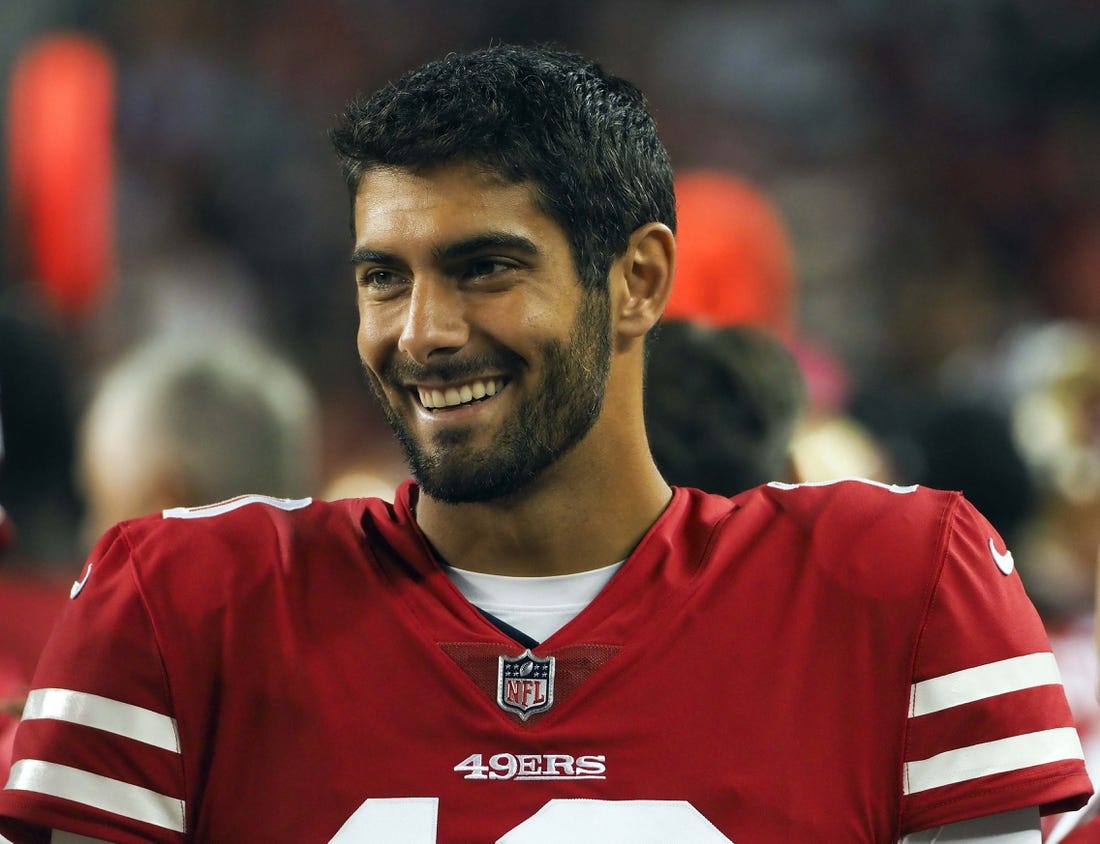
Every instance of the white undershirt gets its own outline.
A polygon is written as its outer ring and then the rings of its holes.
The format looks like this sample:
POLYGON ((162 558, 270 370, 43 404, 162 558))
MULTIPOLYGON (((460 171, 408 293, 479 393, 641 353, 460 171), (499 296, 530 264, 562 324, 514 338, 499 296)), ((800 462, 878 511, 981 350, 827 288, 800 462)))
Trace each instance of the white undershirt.
POLYGON ((536 641, 543 642, 579 614, 607 584, 622 565, 621 561, 609 566, 573 574, 538 577, 519 577, 479 573, 444 565, 449 576, 466 599, 476 607, 526 634, 536 641))

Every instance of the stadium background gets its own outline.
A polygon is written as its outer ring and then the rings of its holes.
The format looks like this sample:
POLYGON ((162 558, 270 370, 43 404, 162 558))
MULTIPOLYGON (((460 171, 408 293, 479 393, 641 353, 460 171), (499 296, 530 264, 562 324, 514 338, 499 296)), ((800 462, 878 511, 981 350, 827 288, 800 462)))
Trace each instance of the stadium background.
MULTIPOLYGON (((0 301, 5 312, 41 324, 55 337, 76 418, 103 368, 143 338, 174 332, 196 337, 239 329, 261 336, 303 368, 323 401, 328 478, 352 463, 393 467, 393 452, 363 389, 352 340, 355 327, 345 192, 324 136, 343 102, 427 58, 496 41, 551 41, 591 55, 646 90, 678 171, 704 169, 743 177, 774 204, 788 230, 797 287, 797 342, 817 405, 854 423, 862 442, 886 457, 880 464, 853 463, 898 481, 931 480, 965 488, 1006 534, 1068 494, 1075 524, 1094 516, 1100 488, 1100 366, 1095 335, 1100 309, 1100 5, 1089 0, 917 0, 903 4, 874 0, 733 2, 432 0, 191 0, 38 0, 0 5, 0 69, 4 145, 0 301), (46 174, 83 172, 27 126, 23 101, 63 84, 85 85, 82 126, 58 130, 89 156, 98 133, 110 136, 101 243, 72 242, 73 189, 26 186, 26 147, 46 174), (100 53, 50 61, 27 68, 50 39, 66 32, 86 37, 100 53), (1006 482, 1004 468, 1018 458, 1028 466, 1026 482, 1006 482), (993 449, 1008 431, 1013 455, 993 449), (929 467, 964 465, 958 477, 929 467)), ((0 500, 11 494, 13 465, 40 445, 21 446, 9 422, 7 479, 0 478, 0 500)), ((1091 557, 1064 589, 1081 606, 1091 601, 1091 557)), ((1077 543, 1095 550, 1096 528, 1077 543)), ((737 216, 738 208, 715 208, 715 216, 737 216)))

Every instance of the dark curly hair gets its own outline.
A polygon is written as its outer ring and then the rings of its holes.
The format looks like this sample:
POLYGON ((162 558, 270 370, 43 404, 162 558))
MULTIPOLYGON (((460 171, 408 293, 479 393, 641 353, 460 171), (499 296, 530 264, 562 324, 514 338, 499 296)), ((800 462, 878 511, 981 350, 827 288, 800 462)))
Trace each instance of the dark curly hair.
POLYGON ((590 290, 605 284, 611 262, 624 252, 632 231, 653 220, 675 228, 675 203, 671 165, 642 93, 633 85, 580 56, 546 47, 499 45, 464 54, 453 54, 411 71, 367 99, 350 102, 330 135, 353 198, 364 173, 388 165, 417 171, 460 160, 483 166, 511 183, 528 181, 535 187, 540 208, 566 232, 581 283, 590 290))

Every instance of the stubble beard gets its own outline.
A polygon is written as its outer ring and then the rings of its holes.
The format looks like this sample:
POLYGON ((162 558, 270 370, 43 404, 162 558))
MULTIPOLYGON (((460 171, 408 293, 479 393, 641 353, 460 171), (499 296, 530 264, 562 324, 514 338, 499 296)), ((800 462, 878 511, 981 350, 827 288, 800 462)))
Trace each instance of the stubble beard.
MULTIPOLYGON (((367 370, 368 383, 405 453, 412 475, 426 496, 450 504, 496 501, 521 493, 586 435, 601 414, 610 369, 611 351, 609 299, 605 291, 586 291, 567 340, 550 340, 538 346, 545 373, 532 392, 532 399, 520 405, 514 415, 505 421, 489 446, 478 448, 469 443, 475 432, 472 427, 456 426, 436 434, 430 443, 422 443, 414 436, 408 424, 386 397, 379 379, 367 370)), ((383 375, 395 387, 401 383, 392 370, 383 375)), ((436 375, 453 380, 455 376, 431 370, 436 375)))

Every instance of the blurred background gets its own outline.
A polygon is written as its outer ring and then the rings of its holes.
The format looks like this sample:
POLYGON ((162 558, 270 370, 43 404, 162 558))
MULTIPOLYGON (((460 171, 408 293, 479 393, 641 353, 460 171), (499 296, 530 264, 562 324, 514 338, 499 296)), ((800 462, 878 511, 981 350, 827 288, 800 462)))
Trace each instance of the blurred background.
POLYGON ((41 557, 71 556, 84 501, 75 437, 104 371, 141 342, 172 336, 200 345, 227 334, 243 334, 267 344, 300 371, 316 392, 322 433, 316 493, 393 487, 404 469, 363 387, 353 343, 355 324, 347 198, 325 135, 344 103, 425 60, 497 41, 551 41, 592 56, 646 90, 678 174, 694 178, 682 197, 680 299, 726 280, 729 298, 690 301, 675 315, 710 322, 755 322, 780 333, 796 353, 810 388, 810 423, 795 444, 806 480, 853 474, 964 489, 1009 539, 1042 545, 1058 576, 1037 587, 1039 602, 1091 601, 1091 573, 1100 527, 1100 399, 1100 4, 1086 0, 920 0, 900 5, 879 0, 733 2, 428 0, 43 0, 0 5, 0 69, 5 169, 0 207, 0 343, 6 359, 0 389, 6 445, 0 493, 26 548, 41 557), (708 181, 740 189, 707 193, 708 181))
POLYGON ((1090 0, 912 0, 777 0, 736 2, 428 0, 40 0, 0 5, 0 89, 5 163, 0 206, 0 397, 5 438, 0 493, 27 557, 77 559, 87 550, 78 528, 88 503, 78 443, 83 417, 107 368, 143 342, 174 337, 200 346, 226 335, 247 335, 297 367, 315 392, 321 435, 314 495, 393 488, 404 469, 362 383, 353 343, 355 324, 347 198, 325 135, 343 103, 427 59, 496 41, 550 41, 589 54, 646 90, 678 172, 694 179, 681 198, 684 252, 677 283, 683 319, 759 323, 787 341, 806 375, 811 405, 795 447, 805 480, 854 474, 963 489, 1014 545, 1021 569, 1048 571, 1033 589, 1045 612, 1070 616, 1091 606, 1092 569, 1100 536, 1100 132, 1100 5, 1090 0), (691 290, 718 287, 726 272, 730 298, 691 297, 691 290))
POLYGON ((6 447, 0 495, 24 541, 48 558, 78 551, 65 533, 85 504, 72 445, 84 410, 106 368, 145 340, 174 336, 199 344, 230 333, 255 337, 300 369, 317 394, 322 428, 319 488, 353 491, 373 478, 385 489, 404 473, 361 383, 355 351, 347 198, 325 135, 343 103, 427 59, 496 41, 550 41, 589 54, 646 90, 678 172, 706 181, 739 180, 742 194, 714 195, 683 226, 714 229, 711 259, 681 262, 680 296, 726 272, 734 301, 690 303, 680 316, 714 322, 756 321, 783 334, 803 364, 814 413, 841 420, 800 439, 802 475, 811 480, 851 473, 964 489, 1010 538, 1045 511, 1029 537, 1060 570, 1039 601, 1089 600, 1100 522, 1089 508, 1100 495, 1100 366, 1095 335, 1100 312, 1100 4, 1087 0, 918 0, 903 5, 877 0, 732 2, 328 0, 43 0, 0 5, 0 64, 4 149, 0 306, 7 359, 24 358, 0 383, 6 447), (18 511, 50 478, 70 472, 46 512, 18 511), (778 316, 736 305, 753 299, 783 302, 778 316), (758 218, 773 215, 784 236, 764 242, 758 218), (750 274, 769 259, 782 265, 780 272, 750 274))
MULTIPOLYGON (((363 384, 354 345, 355 314, 347 195, 325 135, 345 101, 432 57, 501 41, 551 41, 589 55, 645 90, 680 176, 683 259, 677 279, 678 317, 712 324, 753 323, 781 337, 800 364, 810 402, 793 444, 798 474, 808 481, 855 475, 964 490, 1008 540, 1029 589, 1053 632, 1073 631, 1060 658, 1072 695, 1092 701, 1096 673, 1087 641, 1100 523, 1100 8, 1095 0, 723 0, 264 0, 39 0, 0 3, 0 116, 4 165, 0 180, 0 400, 3 428, 0 490, 9 567, 73 570, 88 549, 88 498, 97 485, 87 454, 89 407, 110 370, 153 340, 210 349, 227 337, 244 337, 297 371, 311 391, 317 425, 315 472, 301 495, 337 496, 391 490, 405 470, 363 384)), ((135 459, 118 423, 119 450, 107 470, 122 473, 135 459)))

